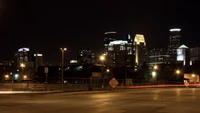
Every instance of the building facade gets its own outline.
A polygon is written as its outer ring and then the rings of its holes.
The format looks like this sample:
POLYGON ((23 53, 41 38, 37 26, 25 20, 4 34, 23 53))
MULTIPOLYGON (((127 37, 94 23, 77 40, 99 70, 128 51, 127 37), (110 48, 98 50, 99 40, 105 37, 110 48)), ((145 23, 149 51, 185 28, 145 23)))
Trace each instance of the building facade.
POLYGON ((176 63, 177 59, 177 50, 181 45, 181 37, 180 33, 181 29, 177 28, 172 28, 174 29, 170 29, 169 46, 168 44, 168 53, 170 56, 170 62, 172 63, 176 63))
POLYGON ((165 64, 169 64, 170 60, 170 56, 167 54, 167 50, 162 48, 156 48, 158 49, 154 49, 150 50, 148 56, 149 54, 149 62, 148 60, 149 64, 149 67, 153 67, 154 65, 165 64))
POLYGON ((109 44, 111 41, 115 41, 117 37, 117 32, 113 31, 109 31, 111 32, 105 32, 104 35, 104 54, 107 55, 108 53, 108 48, 109 44))
POLYGON ((136 65, 135 70, 136 70, 140 68, 143 64, 143 63, 147 61, 147 55, 146 44, 145 40, 144 35, 140 34, 136 34, 135 37, 134 41, 135 45, 134 43, 135 47, 135 67, 136 65))
POLYGON ((94 63, 95 61, 95 54, 91 52, 91 49, 87 47, 83 48, 81 48, 78 50, 78 54, 77 58, 78 56, 77 60, 78 58, 78 63, 81 64, 85 64, 94 63))
POLYGON ((188 47, 184 45, 181 45, 177 50, 177 62, 183 62, 183 66, 189 66, 190 64, 190 51, 188 47))
POLYGON ((37 72, 39 66, 43 66, 43 54, 33 54, 33 58, 34 64, 35 72, 37 72))

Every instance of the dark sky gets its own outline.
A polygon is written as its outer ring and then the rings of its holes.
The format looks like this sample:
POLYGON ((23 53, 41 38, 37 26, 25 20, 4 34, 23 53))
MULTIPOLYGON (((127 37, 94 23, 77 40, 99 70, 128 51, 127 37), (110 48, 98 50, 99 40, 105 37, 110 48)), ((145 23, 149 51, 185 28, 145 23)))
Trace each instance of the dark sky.
POLYGON ((45 61, 59 61, 61 56, 60 47, 67 47, 66 58, 67 60, 76 58, 77 50, 81 47, 90 47, 95 52, 100 52, 103 47, 103 32, 111 30, 117 31, 121 39, 126 33, 130 33, 132 37, 137 33, 144 33, 148 48, 162 47, 166 47, 167 45, 169 34, 168 29, 172 27, 180 27, 182 30, 182 42, 188 46, 191 47, 200 45, 198 33, 199 31, 200 20, 199 15, 200 8, 198 3, 189 2, 185 2, 173 0, 169 0, 158 2, 154 2, 147 0, 132 0, 128 1, 124 0, 106 0, 92 1, 82 0, 78 1, 74 0, 73 1, 65 0, 61 1, 55 0, 0 0, 0 37, 1 41, 0 48, 0 59, 11 59, 18 48, 25 46, 30 47, 33 52, 43 53, 45 56, 45 61))

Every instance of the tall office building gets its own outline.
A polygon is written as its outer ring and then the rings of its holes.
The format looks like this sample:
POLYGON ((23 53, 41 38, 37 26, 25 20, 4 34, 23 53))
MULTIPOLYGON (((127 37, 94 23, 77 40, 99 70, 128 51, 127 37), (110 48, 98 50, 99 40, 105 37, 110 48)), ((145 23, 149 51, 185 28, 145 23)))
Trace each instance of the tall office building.
POLYGON ((30 57, 29 56, 30 49, 28 48, 24 48, 26 47, 18 49, 18 53, 17 51, 15 55, 16 61, 18 63, 28 62, 30 57))
POLYGON ((43 66, 43 54, 33 54, 34 64, 35 72, 37 72, 39 66, 43 66))
POLYGON ((184 45, 181 45, 177 50, 177 62, 183 62, 183 66, 189 66, 190 64, 190 51, 188 47, 184 45))
POLYGON ((146 60, 147 62, 147 57, 146 44, 145 40, 144 35, 140 34, 136 34, 135 37, 134 41, 135 45, 135 60, 136 66, 135 70, 139 69, 143 64, 146 60))
POLYGON ((19 78, 17 79, 22 80, 30 80, 34 73, 34 62, 31 60, 30 49, 25 47, 23 48, 18 49, 18 52, 16 52, 15 57, 15 66, 17 69, 18 71, 19 69, 19 78))
POLYGON ((109 44, 108 50, 108 54, 106 56, 107 60, 106 63, 107 61, 107 66, 110 67, 123 67, 125 66, 129 68, 129 67, 133 67, 133 57, 134 53, 133 55, 131 48, 132 50, 132 46, 130 42, 129 44, 127 40, 114 40, 116 41, 111 41, 109 44))
POLYGON ((172 28, 174 29, 170 29, 170 35, 168 49, 168 53, 170 56, 170 62, 172 63, 176 63, 177 55, 177 50, 181 45, 181 37, 180 33, 181 29, 177 28, 172 28))
POLYGON ((107 55, 108 53, 108 47, 110 42, 116 40, 117 34, 117 32, 113 31, 109 31, 111 32, 105 32, 104 35, 105 36, 104 41, 104 54, 107 55))

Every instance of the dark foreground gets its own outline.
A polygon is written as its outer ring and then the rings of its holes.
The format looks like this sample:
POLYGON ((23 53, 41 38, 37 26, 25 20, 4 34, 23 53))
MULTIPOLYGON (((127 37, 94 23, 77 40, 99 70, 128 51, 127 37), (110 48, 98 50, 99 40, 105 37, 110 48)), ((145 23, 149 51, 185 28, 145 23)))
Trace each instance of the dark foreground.
POLYGON ((200 106, 200 88, 161 88, 159 89, 154 88, 150 89, 134 89, 130 90, 118 91, 103 93, 96 93, 84 94, 82 93, 74 95, 73 93, 67 93, 45 94, 30 94, 0 95, 0 113, 199 113, 200 111, 199 104, 200 106))

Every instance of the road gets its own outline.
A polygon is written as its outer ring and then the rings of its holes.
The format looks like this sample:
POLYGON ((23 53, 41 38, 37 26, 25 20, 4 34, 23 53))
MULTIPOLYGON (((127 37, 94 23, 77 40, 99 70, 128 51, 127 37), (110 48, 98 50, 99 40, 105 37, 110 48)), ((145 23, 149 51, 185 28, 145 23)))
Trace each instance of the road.
POLYGON ((200 103, 200 88, 154 88, 150 89, 134 89, 121 91, 117 91, 102 93, 92 93, 88 94, 80 93, 65 93, 43 94, 26 94, 4 95, 0 95, 0 113, 190 113, 199 113, 200 111, 199 107, 200 103))

